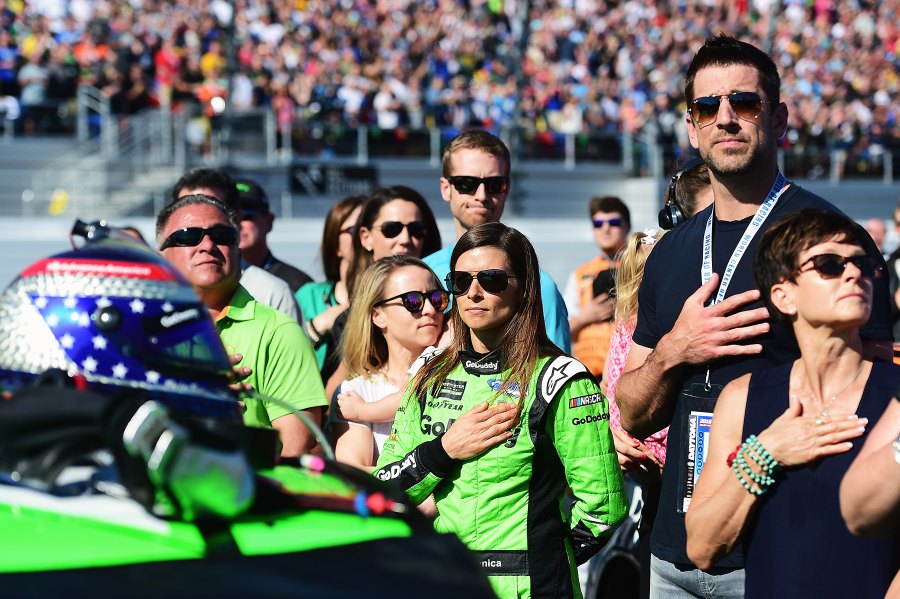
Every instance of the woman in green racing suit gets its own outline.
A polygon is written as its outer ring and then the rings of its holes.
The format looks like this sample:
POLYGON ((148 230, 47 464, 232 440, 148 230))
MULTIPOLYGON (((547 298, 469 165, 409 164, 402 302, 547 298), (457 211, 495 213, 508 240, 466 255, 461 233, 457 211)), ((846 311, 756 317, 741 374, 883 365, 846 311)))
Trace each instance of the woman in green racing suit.
POLYGON ((623 483, 608 423, 608 403, 585 365, 562 353, 546 336, 540 295, 538 261, 530 241, 518 231, 496 222, 473 227, 459 239, 452 253, 447 286, 456 299, 451 315, 455 339, 448 348, 433 352, 411 382, 377 464, 376 477, 397 481, 413 501, 420 502, 433 493, 437 507, 436 530, 456 533, 476 555, 500 597, 581 596, 575 567, 599 550, 626 513, 623 483), (569 486, 575 500, 567 517, 563 502, 569 486))

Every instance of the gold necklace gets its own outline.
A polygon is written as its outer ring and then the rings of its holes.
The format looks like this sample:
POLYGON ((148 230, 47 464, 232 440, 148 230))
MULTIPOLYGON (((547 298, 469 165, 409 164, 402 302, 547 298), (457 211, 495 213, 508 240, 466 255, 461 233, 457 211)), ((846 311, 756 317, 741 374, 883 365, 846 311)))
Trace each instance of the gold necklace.
MULTIPOLYGON (((821 424, 829 415, 828 411, 834 403, 838 400, 840 396, 853 387, 858 380, 860 376, 866 369, 865 362, 862 362, 860 368, 848 385, 832 396, 819 413, 815 420, 816 424, 821 424)), ((815 398, 814 394, 810 392, 809 396, 815 398)), ((798 395, 792 394, 794 399, 796 400, 798 395)))

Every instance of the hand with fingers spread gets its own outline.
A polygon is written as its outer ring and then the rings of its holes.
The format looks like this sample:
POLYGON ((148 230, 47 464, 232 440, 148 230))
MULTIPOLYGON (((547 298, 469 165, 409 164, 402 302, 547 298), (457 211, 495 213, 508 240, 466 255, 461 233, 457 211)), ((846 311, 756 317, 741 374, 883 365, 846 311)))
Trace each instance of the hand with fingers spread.
POLYGON ((233 366, 232 371, 228 373, 228 379, 233 382, 228 386, 235 391, 250 391, 254 389, 250 383, 241 382, 247 379, 252 373, 252 369, 245 366, 237 366, 244 357, 240 354, 229 354, 229 360, 233 366))
POLYGON ((820 417, 812 414, 804 415, 802 406, 795 398, 791 396, 789 408, 766 429, 758 435, 760 441, 770 454, 780 465, 787 467, 807 464, 821 458, 849 451, 852 447, 852 440, 862 436, 869 421, 865 418, 859 418, 855 415, 847 415, 820 417))
POLYGON ((509 439, 512 434, 511 430, 518 420, 518 404, 511 402, 502 402, 492 406, 484 402, 477 405, 460 417, 447 431, 441 438, 441 442, 447 454, 453 459, 467 459, 477 456, 492 447, 509 439))
POLYGON ((727 298, 717 304, 706 306, 709 299, 715 295, 719 287, 719 275, 714 273, 709 281, 688 298, 672 330, 659 341, 671 355, 678 356, 682 363, 699 365, 721 357, 761 353, 762 344, 744 344, 740 342, 756 337, 769 331, 768 310, 764 307, 734 312, 740 308, 758 300, 760 296, 759 290, 750 290, 727 298))

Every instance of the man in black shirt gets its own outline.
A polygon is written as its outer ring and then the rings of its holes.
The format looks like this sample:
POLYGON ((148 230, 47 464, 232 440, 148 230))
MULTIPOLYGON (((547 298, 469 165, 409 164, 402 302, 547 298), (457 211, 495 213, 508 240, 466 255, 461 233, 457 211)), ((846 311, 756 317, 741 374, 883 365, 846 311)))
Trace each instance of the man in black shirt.
POLYGON ((275 214, 271 212, 267 195, 261 186, 249 179, 237 179, 236 184, 241 212, 241 233, 240 246, 242 258, 248 262, 265 270, 287 282, 294 294, 300 287, 312 280, 306 273, 274 257, 267 244, 267 235, 272 230, 275 214))
MULTIPOLYGON (((743 597, 742 557, 737 550, 707 573, 696 570, 687 557, 684 517, 703 459, 702 444, 709 427, 717 394, 726 383, 743 374, 795 359, 799 353, 791 330, 768 318, 752 275, 752 255, 763 231, 785 215, 809 207, 838 210, 828 202, 782 178, 776 163, 778 139, 786 132, 788 107, 780 101, 780 79, 775 65, 765 53, 750 45, 723 35, 709 39, 693 58, 685 77, 685 95, 689 109, 686 117, 690 141, 708 165, 715 203, 662 238, 648 260, 639 295, 638 320, 631 349, 616 394, 624 428, 640 439, 671 424, 659 507, 651 542, 652 561, 650 577, 651 597, 743 597)), ((862 332, 871 355, 890 359, 892 338, 886 279, 877 279, 872 316, 862 332)), ((868 252, 883 260, 874 243, 868 252)))

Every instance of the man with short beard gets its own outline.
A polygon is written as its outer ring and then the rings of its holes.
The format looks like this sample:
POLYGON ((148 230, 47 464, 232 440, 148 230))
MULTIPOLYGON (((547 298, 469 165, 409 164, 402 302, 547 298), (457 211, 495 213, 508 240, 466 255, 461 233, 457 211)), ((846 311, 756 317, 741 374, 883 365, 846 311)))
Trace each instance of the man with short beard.
MULTIPOLYGON (((752 264, 756 245, 764 230, 788 214, 810 207, 838 211, 832 204, 784 179, 777 166, 778 139, 786 132, 788 107, 780 101, 780 77, 770 56, 750 45, 724 35, 706 41, 692 60, 685 77, 686 118, 690 140, 708 166, 715 203, 663 237, 648 259, 640 290, 637 327, 616 396, 625 430, 641 439, 671 424, 659 506, 651 540, 650 597, 743 597, 743 555, 740 547, 708 572, 696 570, 687 557, 684 518, 704 458, 700 447, 710 422, 718 393, 725 384, 743 374, 795 360, 800 354, 790 328, 769 319, 753 279, 752 264)), ((892 336, 886 276, 875 280, 872 316, 861 332, 870 354, 890 360, 892 336)), ((880 253, 873 243, 867 252, 884 264, 880 253)))

